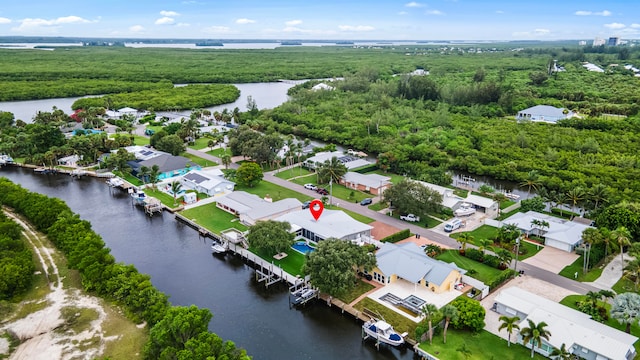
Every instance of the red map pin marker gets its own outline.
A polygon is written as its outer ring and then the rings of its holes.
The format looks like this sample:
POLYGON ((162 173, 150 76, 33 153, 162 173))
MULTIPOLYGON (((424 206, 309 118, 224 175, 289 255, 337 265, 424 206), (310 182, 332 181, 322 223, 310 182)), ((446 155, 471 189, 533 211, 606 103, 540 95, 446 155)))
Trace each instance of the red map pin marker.
POLYGON ((309 208, 312 215, 316 221, 318 220, 322 213, 324 209, 324 206, 321 200, 317 199, 314 199, 310 204, 309 208))

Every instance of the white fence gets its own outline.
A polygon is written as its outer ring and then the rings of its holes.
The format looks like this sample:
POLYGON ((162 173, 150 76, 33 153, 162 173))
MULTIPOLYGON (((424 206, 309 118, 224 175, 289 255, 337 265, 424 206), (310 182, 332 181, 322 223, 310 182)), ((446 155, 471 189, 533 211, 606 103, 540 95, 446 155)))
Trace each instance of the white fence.
POLYGON ((482 282, 478 280, 466 275, 462 275, 462 282, 468 284, 481 291, 481 299, 485 298, 489 293, 489 286, 486 285, 482 282))

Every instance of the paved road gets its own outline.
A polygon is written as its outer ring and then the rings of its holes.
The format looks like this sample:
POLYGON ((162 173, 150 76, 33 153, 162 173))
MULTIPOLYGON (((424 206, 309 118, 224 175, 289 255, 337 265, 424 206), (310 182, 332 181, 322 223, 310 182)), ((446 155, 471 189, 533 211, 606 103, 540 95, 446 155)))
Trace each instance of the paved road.
MULTIPOLYGON (((334 198, 333 202, 341 207, 361 214, 376 220, 401 229, 407 228, 414 234, 418 234, 428 239, 454 249, 460 246, 454 239, 442 234, 386 215, 369 209, 365 206, 362 206, 358 203, 352 203, 338 198, 334 198)), ((585 294, 590 291, 598 292, 599 288, 569 279, 539 267, 524 263, 518 261, 517 269, 522 270, 528 275, 562 287, 580 294, 585 294)), ((264 176, 263 180, 278 185, 282 186, 313 197, 319 196, 315 191, 309 190, 300 185, 276 177, 273 172, 267 172, 264 176)), ((189 153, 220 164, 221 160, 204 152, 187 148, 187 152, 189 153)), ((230 165, 231 169, 239 166, 235 163, 230 165)))

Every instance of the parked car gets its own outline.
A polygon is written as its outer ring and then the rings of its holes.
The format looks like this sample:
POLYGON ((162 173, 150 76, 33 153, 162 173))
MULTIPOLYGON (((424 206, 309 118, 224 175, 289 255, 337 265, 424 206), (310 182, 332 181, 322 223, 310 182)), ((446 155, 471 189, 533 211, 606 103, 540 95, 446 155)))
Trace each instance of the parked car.
POLYGON ((326 189, 322 188, 317 188, 316 191, 318 194, 323 195, 329 195, 329 193, 326 189))
POLYGON ((310 206, 311 201, 309 200, 307 201, 305 201, 302 205, 302 209, 308 209, 310 206))
POLYGON ((459 219, 456 218, 451 221, 444 226, 444 231, 447 232, 451 232, 459 228, 464 227, 464 223, 459 219))
POLYGON ((364 206, 372 204, 372 199, 370 198, 365 198, 367 199, 363 199, 360 203, 360 205, 364 206))
POLYGON ((406 215, 401 215, 400 218, 402 220, 410 222, 418 222, 420 221, 420 217, 413 214, 408 214, 406 215))
POLYGON ((317 190, 317 186, 313 185, 315 184, 307 183, 309 184, 305 184, 304 187, 306 189, 315 191, 317 190))

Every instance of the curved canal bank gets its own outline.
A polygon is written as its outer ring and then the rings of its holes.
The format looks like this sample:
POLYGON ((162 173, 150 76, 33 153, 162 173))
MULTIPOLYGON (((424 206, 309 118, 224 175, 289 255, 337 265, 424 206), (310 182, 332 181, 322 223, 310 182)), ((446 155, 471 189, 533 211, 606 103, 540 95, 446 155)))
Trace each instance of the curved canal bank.
POLYGON ((127 194, 110 188, 100 179, 87 178, 74 179, 66 175, 37 175, 32 170, 13 167, 2 167, 0 174, 28 189, 64 200, 74 212, 92 223, 93 229, 101 235, 117 261, 134 264, 140 272, 150 274, 154 285, 169 295, 172 303, 178 305, 194 304, 210 309, 214 315, 210 325, 211 330, 243 347, 256 359, 413 359, 415 354, 409 349, 397 349, 384 346, 378 352, 373 343, 361 341, 361 324, 348 314, 342 315, 338 309, 328 307, 321 303, 308 305, 299 309, 289 309, 287 288, 283 286, 273 286, 267 289, 255 281, 254 271, 240 259, 232 256, 220 257, 211 254, 210 240, 203 240, 195 230, 175 220, 173 215, 167 212, 160 216, 149 217, 140 208, 133 206, 127 194))

